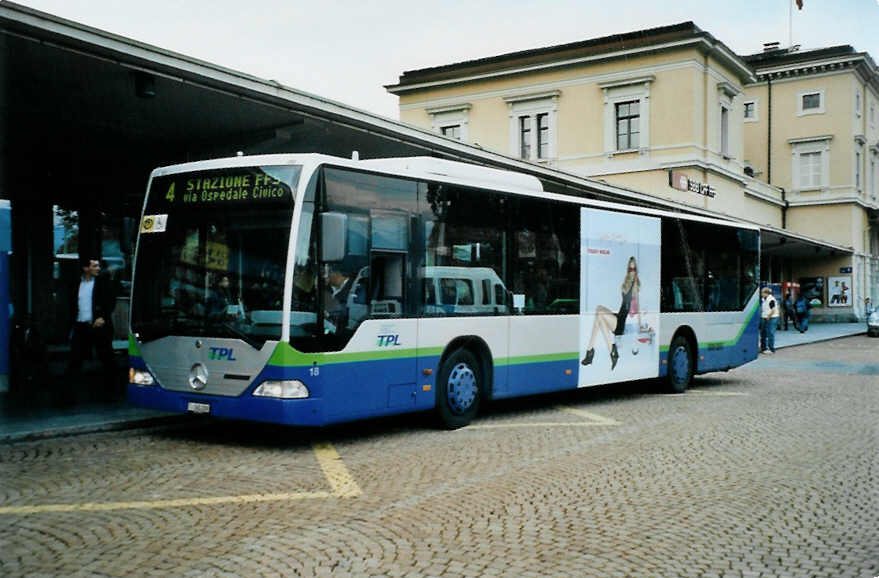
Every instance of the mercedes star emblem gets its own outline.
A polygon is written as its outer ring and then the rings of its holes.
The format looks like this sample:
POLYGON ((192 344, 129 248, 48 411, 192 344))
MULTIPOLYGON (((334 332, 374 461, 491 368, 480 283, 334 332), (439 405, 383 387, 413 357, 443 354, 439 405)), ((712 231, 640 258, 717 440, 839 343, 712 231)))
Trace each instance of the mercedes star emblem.
POLYGON ((204 389, 207 383, 208 375, 208 370, 202 363, 196 363, 191 368, 188 381, 191 388, 198 391, 204 389))

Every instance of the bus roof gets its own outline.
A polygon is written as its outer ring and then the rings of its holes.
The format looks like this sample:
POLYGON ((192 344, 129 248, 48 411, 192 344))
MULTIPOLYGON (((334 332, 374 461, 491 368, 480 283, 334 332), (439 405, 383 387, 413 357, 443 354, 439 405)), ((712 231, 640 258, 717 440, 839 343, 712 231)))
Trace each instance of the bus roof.
POLYGON ((230 157, 198 161, 158 168, 152 172, 151 178, 176 173, 235 167, 282 165, 303 165, 305 169, 315 169, 322 165, 328 165, 460 185, 569 202, 600 209, 628 212, 660 217, 671 217, 759 231, 760 227, 753 224, 690 213, 665 210, 554 193, 544 191, 539 179, 531 175, 455 161, 430 157, 401 157, 361 160, 316 153, 288 154, 274 154, 230 157))

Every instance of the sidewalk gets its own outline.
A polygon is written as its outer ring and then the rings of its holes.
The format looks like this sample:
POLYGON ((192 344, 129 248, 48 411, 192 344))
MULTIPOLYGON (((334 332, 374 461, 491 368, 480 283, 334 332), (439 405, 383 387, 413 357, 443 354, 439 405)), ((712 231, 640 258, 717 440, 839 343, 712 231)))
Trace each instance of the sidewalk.
POLYGON ((811 324, 805 333, 801 333, 791 327, 787 331, 781 330, 776 331, 775 340, 776 349, 824 341, 854 335, 866 333, 866 323, 819 323, 817 324, 811 324))
POLYGON ((111 402, 94 402, 67 408, 52 407, 35 409, 26 409, 11 407, 6 402, 0 402, 0 443, 59 436, 166 425, 187 416, 131 407, 123 400, 111 402))
MULTIPOLYGON (((193 416, 167 413, 130 407, 125 400, 105 401, 90 400, 67 407, 51 407, 32 409, 11 403, 7 396, 0 394, 0 443, 77 434, 168 425, 193 419, 193 416)), ((842 324, 813 324, 805 334, 792 329, 785 331, 781 330, 776 333, 776 349, 866 333, 866 326, 862 323, 842 324)))

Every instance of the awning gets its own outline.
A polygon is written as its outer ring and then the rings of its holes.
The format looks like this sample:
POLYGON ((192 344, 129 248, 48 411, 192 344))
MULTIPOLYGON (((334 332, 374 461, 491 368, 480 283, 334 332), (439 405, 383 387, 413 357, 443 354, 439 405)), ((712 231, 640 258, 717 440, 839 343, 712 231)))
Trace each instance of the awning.
POLYGON ((764 256, 775 256, 788 258, 801 259, 821 257, 851 255, 855 252, 852 247, 847 247, 811 238, 807 236, 786 230, 768 226, 761 226, 761 251, 764 256))

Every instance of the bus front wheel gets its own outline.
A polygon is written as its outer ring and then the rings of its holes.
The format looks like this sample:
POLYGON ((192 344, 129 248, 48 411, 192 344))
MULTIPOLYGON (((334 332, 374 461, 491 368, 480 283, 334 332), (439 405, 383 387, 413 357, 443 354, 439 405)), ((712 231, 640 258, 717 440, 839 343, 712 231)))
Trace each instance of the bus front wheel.
POLYGON ((481 395, 482 377, 478 361, 474 354, 465 349, 457 349, 442 363, 437 382, 437 413, 443 425, 449 429, 455 429, 468 425, 477 413, 481 395))
POLYGON ((678 335, 672 341, 669 349, 668 358, 668 367, 667 382, 670 392, 675 393, 683 393, 689 385, 694 372, 693 355, 692 347, 690 341, 682 335, 678 335))

